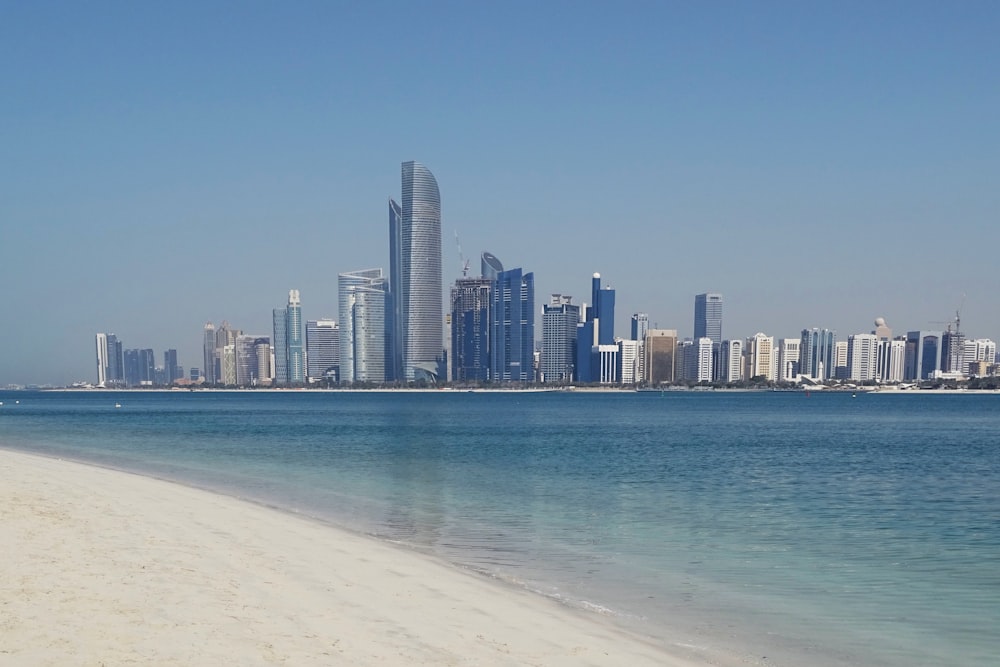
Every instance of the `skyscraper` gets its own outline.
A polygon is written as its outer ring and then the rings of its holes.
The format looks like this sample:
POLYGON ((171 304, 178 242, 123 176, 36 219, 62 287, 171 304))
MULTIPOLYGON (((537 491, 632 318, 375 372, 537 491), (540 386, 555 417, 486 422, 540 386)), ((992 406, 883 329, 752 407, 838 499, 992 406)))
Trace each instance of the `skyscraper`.
POLYGON ((814 328, 812 329, 803 329, 801 333, 799 356, 799 374, 808 376, 817 380, 823 380, 833 377, 835 369, 834 346, 836 335, 832 330, 814 328))
MULTIPOLYGON (((402 370, 405 380, 434 380, 438 376, 443 344, 442 276, 441 259, 441 206, 438 185, 432 173, 420 163, 411 161, 402 163, 402 204, 399 208, 399 235, 390 234, 390 261, 392 265, 398 260, 398 279, 392 290, 398 290, 401 341, 394 341, 389 347, 402 349, 402 370), (394 247, 397 242, 399 250, 397 258, 394 247)), ((390 201, 391 215, 395 212, 390 201)))
POLYGON ((304 332, 299 291, 294 289, 289 291, 289 296, 287 308, 287 322, 286 335, 288 374, 288 381, 293 384, 305 383, 306 373, 305 344, 304 332))
POLYGON ((273 336, 272 340, 274 351, 274 385, 287 385, 289 380, 287 358, 287 310, 283 308, 277 308, 272 311, 273 336))
POLYGON ((183 378, 183 369, 177 364, 177 353, 176 349, 169 349, 164 352, 164 368, 166 383, 171 385, 175 380, 183 378))
POLYGON ((97 383, 97 387, 105 387, 107 381, 108 359, 108 354, 107 335, 103 333, 98 333, 95 337, 96 349, 97 383))
POLYGON ((215 327, 213 323, 209 322, 204 325, 203 340, 203 375, 205 383, 211 385, 216 384, 215 367, 215 327))
POLYGON ((310 382, 316 382, 326 377, 336 378, 339 372, 339 330, 337 322, 331 319, 307 320, 306 330, 308 378, 310 382))
POLYGON ((541 367, 542 381, 546 383, 567 383, 573 381, 576 356, 577 326, 580 321, 580 306, 571 303, 572 297, 567 295, 553 294, 548 305, 543 306, 543 343, 541 359, 541 367))
POLYGON ((386 317, 386 380, 392 382, 406 380, 403 368, 404 344, 404 323, 402 301, 402 210, 398 203, 389 198, 389 240, 390 258, 389 293, 386 317))
POLYGON ((275 358, 275 384, 282 385, 304 383, 306 369, 304 332, 299 291, 290 289, 286 308, 272 310, 275 358))
POLYGON ((381 269, 369 269, 338 274, 338 289, 340 325, 339 336, 339 370, 341 383, 368 382, 383 383, 386 379, 386 354, 389 347, 386 338, 386 318, 387 302, 391 302, 388 292, 389 285, 381 269))
POLYGON ((456 281, 451 293, 452 337, 451 379, 460 382, 476 381, 483 382, 489 379, 490 360, 490 334, 492 325, 493 289, 495 285, 494 280, 484 278, 461 278, 456 281))
POLYGON ((520 268, 500 272, 494 284, 492 315, 493 324, 490 338, 491 358, 491 381, 529 382, 533 379, 534 333, 534 290, 533 273, 523 273, 520 268))
POLYGON ((721 294, 715 293, 703 293, 695 296, 694 324, 694 339, 708 337, 716 346, 722 342, 722 315, 723 299, 721 294))

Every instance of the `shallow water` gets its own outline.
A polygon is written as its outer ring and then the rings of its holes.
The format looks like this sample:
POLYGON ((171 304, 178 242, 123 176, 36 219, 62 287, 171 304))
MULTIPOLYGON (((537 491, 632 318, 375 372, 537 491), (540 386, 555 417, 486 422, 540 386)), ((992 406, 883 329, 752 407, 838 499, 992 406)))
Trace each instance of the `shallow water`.
POLYGON ((455 563, 601 613, 663 642, 738 654, 761 665, 1000 665, 1000 416, 1000 396, 990 396, 668 392, 662 394, 241 392, 21 392, 0 394, 0 444, 169 478, 283 507, 436 554, 455 563))

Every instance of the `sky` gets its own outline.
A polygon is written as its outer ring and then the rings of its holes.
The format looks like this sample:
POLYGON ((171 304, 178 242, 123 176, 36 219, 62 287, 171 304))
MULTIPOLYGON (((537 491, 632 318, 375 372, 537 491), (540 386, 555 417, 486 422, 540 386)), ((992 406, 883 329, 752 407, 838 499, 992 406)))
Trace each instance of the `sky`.
POLYGON ((200 367, 202 326, 226 320, 246 333, 270 335, 272 308, 284 306, 289 289, 300 290, 304 318, 337 317, 337 273, 388 265, 388 197, 400 197, 400 162, 417 159, 435 174, 441 191, 444 282, 461 276, 460 248, 476 272, 483 249, 535 275, 537 308, 554 292, 587 302, 594 271, 617 292, 617 331, 626 334, 631 313, 648 312, 651 325, 692 335, 694 294, 711 291, 724 294, 723 337, 797 337, 802 328, 835 328, 839 337, 870 331, 880 315, 897 331, 942 328, 960 306, 963 331, 999 340, 1000 230, 1000 3, 604 2, 169 2, 0 2, 0 385, 95 381, 94 333, 117 333, 126 348, 178 349, 179 364, 200 367))

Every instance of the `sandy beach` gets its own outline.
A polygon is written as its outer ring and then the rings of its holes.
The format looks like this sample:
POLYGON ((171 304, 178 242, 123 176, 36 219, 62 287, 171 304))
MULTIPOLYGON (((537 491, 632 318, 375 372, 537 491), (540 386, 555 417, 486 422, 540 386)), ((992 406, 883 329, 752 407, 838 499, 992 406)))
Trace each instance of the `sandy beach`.
POLYGON ((599 615, 579 612, 548 599, 442 563, 418 553, 308 519, 236 499, 151 478, 0 449, 0 538, 5 550, 0 565, 0 663, 23 665, 215 665, 219 664, 362 665, 664 665, 726 664, 685 654, 682 647, 667 649, 621 630, 599 615))

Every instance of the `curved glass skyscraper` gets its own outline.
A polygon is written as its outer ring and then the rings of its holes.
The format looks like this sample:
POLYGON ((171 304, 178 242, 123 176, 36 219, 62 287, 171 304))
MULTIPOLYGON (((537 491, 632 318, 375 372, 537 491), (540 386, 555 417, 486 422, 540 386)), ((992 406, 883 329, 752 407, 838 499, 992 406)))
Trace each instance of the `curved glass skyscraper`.
POLYGON ((406 380, 432 379, 438 374, 438 362, 443 346, 442 270, 441 259, 441 209, 438 185, 432 173, 420 163, 410 161, 402 163, 402 197, 399 246, 400 266, 399 284, 391 287, 399 290, 404 375, 406 380))

